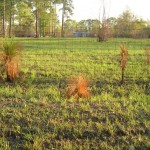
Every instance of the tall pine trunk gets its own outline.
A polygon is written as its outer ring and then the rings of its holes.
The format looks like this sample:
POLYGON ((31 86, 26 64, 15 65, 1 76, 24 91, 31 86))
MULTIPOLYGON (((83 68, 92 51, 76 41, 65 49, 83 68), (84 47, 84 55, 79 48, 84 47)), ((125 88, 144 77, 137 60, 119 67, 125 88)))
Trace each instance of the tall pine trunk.
POLYGON ((62 15, 62 24, 61 33, 61 37, 64 37, 64 21, 65 13, 64 15, 65 11, 64 8, 65 10, 64 6, 64 2, 63 2, 62 15))
POLYGON ((6 0, 3 0, 3 28, 2 26, 3 30, 3 36, 5 39, 6 34, 5 27, 5 10, 6 4, 6 0))
POLYGON ((9 16, 10 14, 9 19, 9 38, 13 37, 12 36, 12 9, 13 3, 12 5, 12 0, 10 0, 10 12, 9 16))
POLYGON ((36 7, 36 33, 35 37, 38 38, 39 37, 38 28, 38 9, 36 7))

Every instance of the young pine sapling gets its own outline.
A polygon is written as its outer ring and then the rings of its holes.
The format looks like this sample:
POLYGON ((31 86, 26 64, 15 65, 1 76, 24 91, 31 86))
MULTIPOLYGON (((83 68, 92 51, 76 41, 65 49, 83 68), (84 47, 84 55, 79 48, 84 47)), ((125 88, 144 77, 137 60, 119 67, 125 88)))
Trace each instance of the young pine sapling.
POLYGON ((76 77, 72 77, 72 78, 68 80, 67 89, 66 97, 69 98, 73 96, 75 99, 84 98, 89 98, 91 95, 89 89, 89 82, 84 76, 80 75, 76 77))
POLYGON ((17 43, 10 41, 4 41, 1 46, 2 53, 1 53, 0 57, 1 63, 5 70, 6 74, 6 81, 9 82, 13 82, 19 74, 19 59, 21 54, 22 46, 18 43, 17 43))
POLYGON ((126 46, 122 45, 120 46, 121 50, 121 59, 120 63, 122 74, 121 84, 125 83, 124 82, 124 72, 126 67, 128 56, 128 52, 125 47, 126 46))
POLYGON ((145 52, 146 60, 147 65, 150 65, 150 47, 146 47, 144 48, 145 52))

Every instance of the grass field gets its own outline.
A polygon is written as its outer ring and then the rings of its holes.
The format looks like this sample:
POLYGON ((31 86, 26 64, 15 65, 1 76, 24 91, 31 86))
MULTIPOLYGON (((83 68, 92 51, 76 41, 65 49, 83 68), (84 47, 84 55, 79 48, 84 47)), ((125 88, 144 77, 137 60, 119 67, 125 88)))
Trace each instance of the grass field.
POLYGON ((21 59, 21 70, 20 77, 13 83, 9 83, 5 82, 5 74, 0 74, 0 150, 50 150, 54 149, 59 150, 131 150, 146 150, 150 149, 150 65, 146 64, 146 58, 144 50, 144 46, 150 46, 150 39, 111 39, 107 42, 99 43, 94 39, 90 38, 58 39, 51 39, 19 38, 13 39, 24 44, 24 50, 21 59), (66 91, 66 82, 69 77, 84 74, 90 82, 90 89, 92 94, 92 98, 75 100, 72 98, 68 99, 65 97, 66 91), (120 50, 119 45, 124 43, 128 50, 129 56, 125 73, 125 82, 122 86, 120 83, 121 78, 120 57, 120 50))

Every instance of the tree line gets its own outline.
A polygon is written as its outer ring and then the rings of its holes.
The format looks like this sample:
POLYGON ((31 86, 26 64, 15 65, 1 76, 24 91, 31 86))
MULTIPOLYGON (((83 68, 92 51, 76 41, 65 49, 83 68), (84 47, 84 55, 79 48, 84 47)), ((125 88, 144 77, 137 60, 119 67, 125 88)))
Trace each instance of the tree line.
POLYGON ((61 31, 61 36, 63 36, 64 28, 64 22, 65 18, 67 18, 71 15, 73 11, 73 7, 72 0, 3 0, 1 1, 0 2, 0 26, 1 28, 0 32, 3 37, 7 36, 11 37, 15 35, 16 36, 33 36, 37 37, 42 36, 46 36, 46 34, 53 36, 56 36, 56 29, 61 31), (57 7, 59 7, 62 13, 62 19, 61 26, 63 27, 60 27, 60 23, 58 19, 57 7))
MULTIPOLYGON (((99 41, 104 41, 108 39, 106 38, 112 37, 116 37, 135 38, 150 38, 150 20, 145 20, 134 15, 131 10, 127 9, 128 10, 124 10, 117 18, 113 17, 105 18, 104 19, 100 21, 99 19, 92 19, 82 20, 78 22, 74 21, 76 20, 67 19, 64 24, 64 28, 65 36, 72 36, 72 33, 79 32, 77 33, 86 33, 86 36, 93 37, 98 37, 99 39, 99 41)), ((79 34, 78 36, 82 36, 83 35, 79 34)))
POLYGON ((139 18, 133 14, 130 10, 126 10, 121 13, 117 18, 113 17, 105 18, 101 21, 100 19, 92 19, 82 20, 78 22, 70 18, 73 13, 73 5, 72 0, 2 0, 0 3, 0 35, 4 37, 9 36, 7 37, 17 36, 24 37, 22 36, 28 37, 26 36, 43 37, 47 36, 52 37, 68 37, 77 36, 77 37, 81 36, 98 37, 100 42, 101 41, 107 40, 108 37, 124 37, 145 38, 150 38, 150 21, 139 18), (61 22, 60 19, 60 11, 61 13, 61 22))

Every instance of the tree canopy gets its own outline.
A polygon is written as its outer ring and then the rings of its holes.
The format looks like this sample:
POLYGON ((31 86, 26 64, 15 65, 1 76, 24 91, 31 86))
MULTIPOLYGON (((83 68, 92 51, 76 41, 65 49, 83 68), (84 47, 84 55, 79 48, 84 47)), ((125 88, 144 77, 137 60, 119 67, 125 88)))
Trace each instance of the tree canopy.
POLYGON ((128 9, 124 11, 116 18, 115 17, 105 18, 105 20, 91 19, 81 20, 77 22, 76 20, 72 20, 71 17, 73 13, 74 6, 72 0, 2 0, 0 3, 0 35, 4 37, 6 36, 10 37, 15 36, 33 36, 38 37, 42 36, 43 37, 47 36, 52 37, 58 37, 73 36, 73 33, 78 32, 84 32, 88 36, 96 37, 99 34, 105 33, 105 35, 112 37, 132 37, 136 38, 141 37, 150 37, 150 25, 149 21, 146 21, 134 15, 131 10, 128 9))

